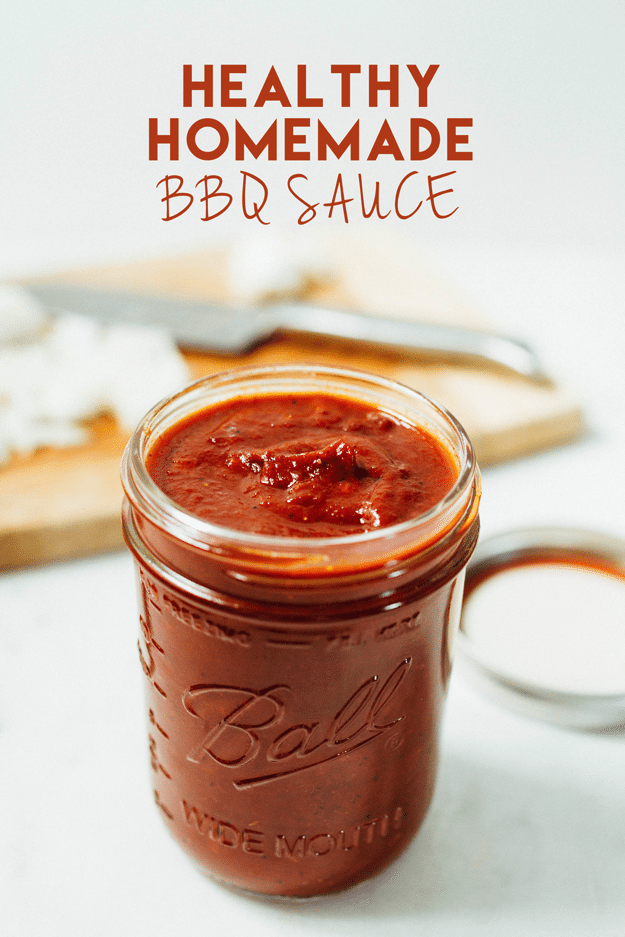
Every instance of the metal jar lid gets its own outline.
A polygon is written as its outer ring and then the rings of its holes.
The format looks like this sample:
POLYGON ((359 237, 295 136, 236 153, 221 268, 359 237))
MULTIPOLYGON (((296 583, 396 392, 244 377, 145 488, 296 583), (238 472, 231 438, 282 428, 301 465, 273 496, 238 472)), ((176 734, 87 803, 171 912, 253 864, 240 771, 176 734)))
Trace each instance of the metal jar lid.
POLYGON ((456 649, 459 669, 496 701, 531 716, 572 728, 597 729, 625 724, 625 541, 593 531, 554 527, 538 527, 506 532, 480 542, 468 567, 462 616, 456 649))

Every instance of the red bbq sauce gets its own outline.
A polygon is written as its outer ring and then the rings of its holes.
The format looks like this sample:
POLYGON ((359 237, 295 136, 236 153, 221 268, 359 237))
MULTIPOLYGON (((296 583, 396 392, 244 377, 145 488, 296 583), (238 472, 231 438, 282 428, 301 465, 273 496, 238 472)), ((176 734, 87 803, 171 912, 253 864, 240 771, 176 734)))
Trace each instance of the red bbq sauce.
POLYGON ((123 463, 125 536, 137 562, 141 614, 140 658, 146 676, 153 796, 170 833, 202 869, 226 883, 261 894, 304 898, 346 888, 379 872, 407 847, 425 816, 435 784, 439 729, 462 593, 463 574, 478 534, 479 479, 468 441, 453 419, 417 393, 374 376, 329 369, 328 380, 346 387, 345 395, 324 392, 324 373, 316 381, 319 391, 309 393, 310 371, 296 367, 280 378, 285 392, 269 394, 262 388, 268 372, 212 377, 187 391, 197 406, 179 418, 181 400, 172 398, 134 435, 123 463), (388 411, 365 401, 372 388, 390 402, 388 411), (215 386, 233 387, 230 398, 211 404, 215 386), (415 422, 395 416, 395 412, 415 413, 415 422), (441 426, 441 439, 422 425, 441 426), (196 519, 212 522, 207 530, 196 519))
POLYGON ((308 395, 280 395, 230 401, 193 415, 158 441, 149 455, 147 467, 156 484, 174 501, 190 513, 221 526, 275 536, 316 537, 344 536, 394 524, 428 511, 450 491, 458 474, 454 458, 433 435, 356 401, 320 394, 308 395))

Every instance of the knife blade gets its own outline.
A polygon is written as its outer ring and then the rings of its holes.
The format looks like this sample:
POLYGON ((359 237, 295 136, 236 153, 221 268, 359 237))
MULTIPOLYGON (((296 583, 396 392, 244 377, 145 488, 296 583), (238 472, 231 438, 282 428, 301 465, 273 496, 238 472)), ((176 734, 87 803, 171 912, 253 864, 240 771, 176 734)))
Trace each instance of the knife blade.
POLYGON ((281 303, 259 308, 238 307, 216 302, 199 302, 180 298, 137 294, 65 283, 28 282, 24 285, 38 301, 54 312, 72 312, 93 316, 105 322, 120 322, 159 326, 167 329, 182 350, 207 351, 231 355, 241 354, 279 334, 331 337, 397 351, 411 356, 474 362, 501 367, 536 381, 547 381, 534 351, 522 341, 505 335, 464 328, 373 316, 307 304, 281 303))

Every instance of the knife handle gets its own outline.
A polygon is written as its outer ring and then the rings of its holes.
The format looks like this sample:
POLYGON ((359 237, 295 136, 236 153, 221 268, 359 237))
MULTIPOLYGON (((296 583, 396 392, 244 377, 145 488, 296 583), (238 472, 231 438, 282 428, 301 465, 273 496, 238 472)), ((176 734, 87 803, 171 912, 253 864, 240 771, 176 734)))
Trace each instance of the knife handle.
POLYGON ((378 347, 412 353, 432 358, 450 358, 454 360, 466 360, 499 366, 536 381, 546 381, 546 377, 533 350, 521 341, 509 337, 482 331, 449 326, 428 324, 413 321, 382 318, 306 305, 280 304, 272 308, 276 330, 281 332, 332 337, 367 343, 378 347))

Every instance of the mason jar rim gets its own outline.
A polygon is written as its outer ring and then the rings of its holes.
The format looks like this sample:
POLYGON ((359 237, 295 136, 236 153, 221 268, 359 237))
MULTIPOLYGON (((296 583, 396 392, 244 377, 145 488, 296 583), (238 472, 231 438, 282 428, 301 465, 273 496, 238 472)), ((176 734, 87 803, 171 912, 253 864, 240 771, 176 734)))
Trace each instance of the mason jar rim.
MULTIPOLYGON (((171 396, 162 399, 144 416, 126 446, 121 465, 122 483, 128 500, 160 528, 185 542, 203 547, 220 541, 261 554, 278 555, 345 547, 391 538, 427 527, 438 518, 444 517, 472 491, 479 474, 472 445, 463 427, 447 409, 420 392, 389 378, 362 370, 325 365, 287 364, 277 365, 237 367, 198 379, 171 396), (254 383, 285 380, 289 375, 312 381, 344 381, 346 385, 343 394, 330 386, 313 390, 368 403, 346 386, 349 381, 360 381, 370 388, 400 397, 425 407, 453 432, 455 440, 445 436, 459 465, 458 476, 448 493, 428 511, 395 524, 367 530, 360 533, 327 537, 279 536, 220 526, 190 513, 176 503, 156 484, 147 471, 145 457, 162 433, 193 413, 199 413, 217 403, 252 395, 243 393, 254 383), (207 391, 227 390, 231 391, 211 400, 207 391), (159 426, 169 416, 174 418, 158 432, 159 426), (197 406, 187 405, 193 400, 197 406)), ((303 393, 303 386, 264 392, 262 394, 303 393)), ((441 435, 430 421, 424 421, 423 426, 442 442, 441 435)), ((440 536, 444 536, 448 524, 442 523, 440 536)), ((400 415, 386 407, 384 411, 396 417, 400 415)), ((464 516, 465 512, 457 510, 453 517, 464 516)))

